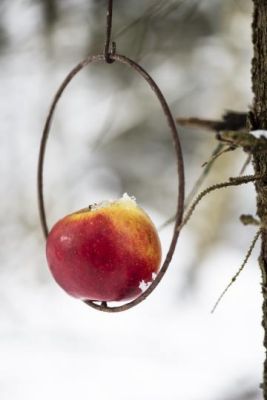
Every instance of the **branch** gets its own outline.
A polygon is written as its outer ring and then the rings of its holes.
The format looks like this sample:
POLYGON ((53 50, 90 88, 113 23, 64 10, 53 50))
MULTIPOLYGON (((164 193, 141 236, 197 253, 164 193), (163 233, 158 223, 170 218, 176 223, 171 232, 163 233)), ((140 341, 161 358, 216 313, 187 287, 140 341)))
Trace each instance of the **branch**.
POLYGON ((236 280, 240 274, 243 270, 248 261, 249 258, 255 246, 257 241, 259 238, 262 231, 261 227, 257 232, 251 244, 243 262, 241 265, 241 266, 234 276, 232 278, 228 285, 226 287, 221 294, 217 300, 211 311, 211 313, 214 313, 220 302, 229 289, 236 280))
POLYGON ((204 128, 210 131, 218 132, 227 131, 237 131, 246 129, 247 117, 247 113, 243 112, 228 111, 223 115, 222 120, 212 120, 196 118, 195 117, 189 118, 176 118, 176 122, 183 126, 195 128, 204 128))

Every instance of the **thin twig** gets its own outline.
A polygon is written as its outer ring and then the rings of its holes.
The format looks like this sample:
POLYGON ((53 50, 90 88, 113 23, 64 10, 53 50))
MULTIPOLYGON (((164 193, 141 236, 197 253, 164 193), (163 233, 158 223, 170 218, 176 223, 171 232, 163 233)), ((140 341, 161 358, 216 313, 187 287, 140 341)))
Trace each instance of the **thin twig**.
POLYGON ((141 17, 139 17, 131 22, 130 24, 126 25, 119 30, 115 35, 116 40, 117 39, 122 36, 130 29, 140 22, 145 18, 150 18, 154 17, 157 13, 158 12, 158 8, 161 7, 161 3, 164 7, 165 1, 166 0, 163 0, 158 3, 152 5, 148 7, 141 17))
POLYGON ((216 154, 215 155, 211 155, 213 156, 207 161, 203 164, 202 163, 202 167, 204 167, 211 163, 212 161, 212 163, 218 158, 222 155, 228 152, 232 151, 236 149, 236 147, 232 146, 228 146, 228 147, 222 150, 216 154))
POLYGON ((257 232, 251 244, 243 262, 241 266, 234 276, 232 278, 228 285, 226 287, 221 294, 217 300, 211 311, 211 313, 214 313, 220 302, 226 293, 232 285, 236 280, 244 268, 247 263, 250 256, 256 244, 256 243, 260 236, 262 229, 261 227, 257 232))
POLYGON ((261 178, 255 175, 248 175, 248 176, 229 178, 229 181, 213 185, 209 187, 200 193, 197 197, 187 213, 184 218, 182 224, 177 228, 181 231, 182 227, 186 225, 191 217, 196 207, 203 198, 208 194, 213 191, 224 188, 228 187, 241 185, 246 183, 253 182, 258 179, 260 179, 261 178))
POLYGON ((249 214, 243 214, 240 216, 240 220, 242 224, 246 226, 247 225, 251 225, 258 226, 260 225, 260 221, 256 218, 253 216, 249 214))
POLYGON ((231 111, 228 111, 223 115, 222 120, 211 120, 198 118, 194 117, 188 118, 176 118, 177 123, 183 126, 195 128, 203 128, 207 130, 216 132, 227 131, 238 131, 246 128, 247 117, 247 113, 231 111))
POLYGON ((139 17, 129 24, 125 26, 116 33, 115 37, 116 39, 120 37, 125 34, 128 30, 132 28, 137 24, 141 22, 146 18, 152 19, 156 17, 165 18, 166 16, 174 11, 178 8, 185 4, 185 0, 179 4, 166 4, 166 0, 162 0, 150 6, 146 9, 142 16, 139 17))
POLYGON ((249 154, 244 163, 240 171, 240 175, 241 177, 244 173, 246 169, 250 163, 252 159, 252 154, 249 154))
MULTIPOLYGON (((215 147, 215 148, 212 153, 211 158, 209 162, 202 171, 199 177, 191 190, 187 196, 185 200, 185 211, 186 211, 196 195, 204 181, 208 175, 211 169, 213 164, 216 160, 216 154, 218 154, 224 146, 224 144, 220 143, 215 147)), ((170 224, 174 222, 175 220, 175 215, 174 215, 158 227, 158 231, 160 231, 170 224)))
MULTIPOLYGON (((187 210, 200 187, 207 176, 213 164, 217 159, 220 156, 226 152, 233 150, 233 148, 231 147, 224 150, 222 150, 224 146, 221 142, 218 145, 213 152, 210 159, 204 164, 205 168, 204 170, 196 182, 191 191, 187 197, 185 201, 185 211, 187 210)), ((175 220, 175 214, 161 225, 159 226, 158 230, 160 231, 170 224, 174 222, 175 220)))

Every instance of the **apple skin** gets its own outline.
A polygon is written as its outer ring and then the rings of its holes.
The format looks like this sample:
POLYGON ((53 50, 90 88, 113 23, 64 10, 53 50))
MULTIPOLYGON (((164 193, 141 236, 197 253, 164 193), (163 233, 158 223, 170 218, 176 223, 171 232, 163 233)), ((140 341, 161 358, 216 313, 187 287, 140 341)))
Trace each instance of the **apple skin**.
POLYGON ((159 238, 155 227, 146 213, 132 201, 123 201, 119 200, 94 209, 87 208, 66 216, 55 224, 48 236, 46 248, 47 259, 52 274, 57 282, 66 292, 75 297, 84 300, 113 301, 125 301, 133 299, 139 296, 144 288, 153 280, 160 267, 161 257, 161 247, 159 238))

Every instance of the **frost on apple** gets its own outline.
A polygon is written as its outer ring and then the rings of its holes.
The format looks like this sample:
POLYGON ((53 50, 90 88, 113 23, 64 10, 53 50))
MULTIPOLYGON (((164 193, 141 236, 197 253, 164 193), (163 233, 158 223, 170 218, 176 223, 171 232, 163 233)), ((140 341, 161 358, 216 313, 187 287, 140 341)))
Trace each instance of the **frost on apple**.
POLYGON ((142 292, 145 292, 155 279, 157 275, 157 274, 153 272, 152 275, 152 280, 147 282, 146 283, 143 279, 139 284, 139 288, 140 288, 142 292))
POLYGON ((128 206, 133 207, 137 207, 136 199, 134 196, 130 196, 126 193, 124 193, 122 197, 120 199, 116 200, 106 200, 98 203, 94 203, 94 204, 90 206, 90 210, 93 211, 94 211, 111 206, 112 205, 121 205, 126 207, 128 206))

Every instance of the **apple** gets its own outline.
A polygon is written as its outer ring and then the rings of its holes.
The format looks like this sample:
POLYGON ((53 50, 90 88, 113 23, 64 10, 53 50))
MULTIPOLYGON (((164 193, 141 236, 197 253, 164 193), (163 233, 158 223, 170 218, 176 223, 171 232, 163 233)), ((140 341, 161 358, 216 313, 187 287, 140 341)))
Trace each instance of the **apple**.
POLYGON ((155 227, 148 215, 136 204, 135 199, 126 194, 120 199, 115 201, 103 202, 78 211, 66 216, 55 224, 48 236, 46 248, 46 253, 49 267, 56 281, 66 292, 75 297, 84 300, 109 301, 127 301, 138 297, 149 285, 155 277, 160 267, 161 257, 161 247, 159 238, 155 227))

